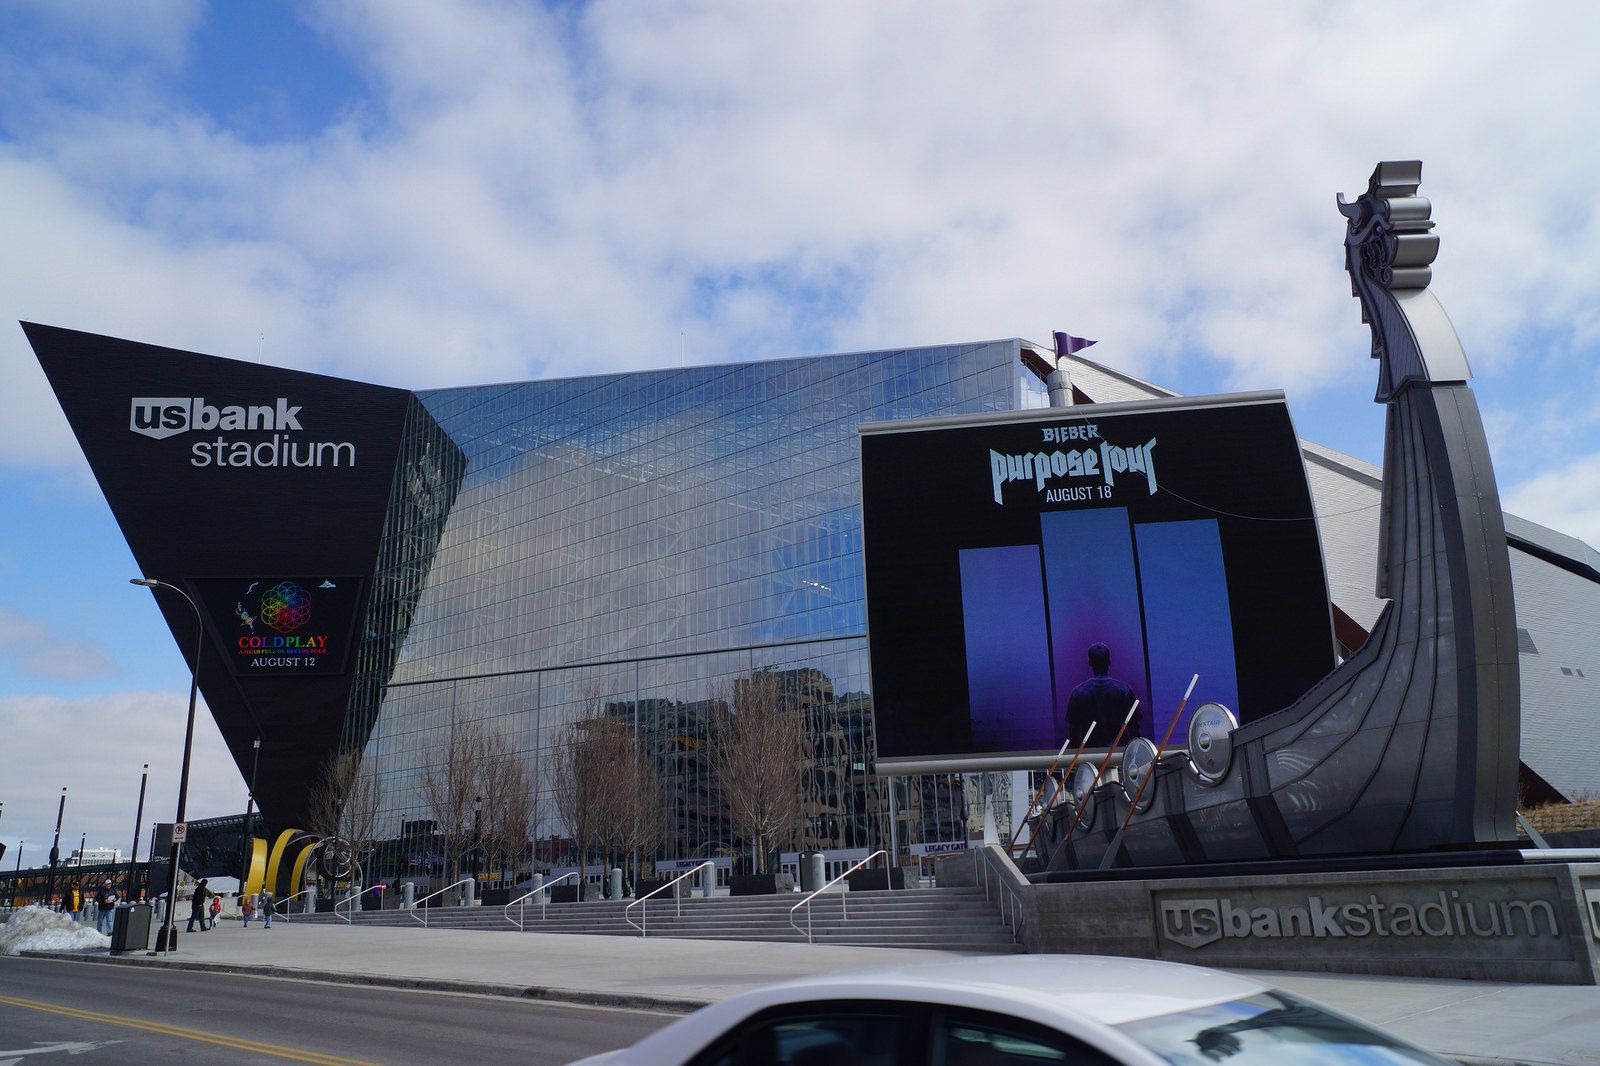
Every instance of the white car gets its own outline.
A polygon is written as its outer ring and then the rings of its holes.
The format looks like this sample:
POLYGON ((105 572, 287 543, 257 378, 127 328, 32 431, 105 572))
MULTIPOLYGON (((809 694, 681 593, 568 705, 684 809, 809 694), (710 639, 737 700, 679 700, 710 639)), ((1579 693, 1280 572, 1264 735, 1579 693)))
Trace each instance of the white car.
POLYGON ((1254 1064, 1339 1063, 1448 1065, 1445 1060, 1305 1000, 1237 975, 1173 963, 1092 956, 1026 955, 915 963, 889 969, 818 975, 742 994, 701 1009, 627 1048, 584 1059, 577 1066, 1048 1066, 1052 1064, 1254 1064))

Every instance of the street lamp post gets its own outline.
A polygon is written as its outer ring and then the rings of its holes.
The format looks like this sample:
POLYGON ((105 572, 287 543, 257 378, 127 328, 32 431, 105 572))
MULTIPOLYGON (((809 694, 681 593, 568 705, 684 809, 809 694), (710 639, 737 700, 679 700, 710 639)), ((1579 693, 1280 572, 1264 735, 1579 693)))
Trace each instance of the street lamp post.
MULTIPOLYGON (((189 779, 198 685, 198 673, 203 645, 203 625, 198 607, 182 589, 168 583, 148 578, 130 579, 130 583, 152 589, 165 588, 178 594, 187 602, 194 614, 197 628, 195 649, 191 673, 191 681, 186 732, 175 821, 175 826, 185 822, 187 791, 189 779)), ((159 933, 158 951, 170 952, 175 938, 175 916, 177 900, 178 868, 181 844, 174 839, 170 851, 171 876, 164 921, 159 933)))
POLYGON ((472 870, 473 874, 472 891, 472 899, 476 902, 480 871, 481 849, 482 845, 481 834, 481 806, 482 800, 481 796, 475 796, 474 807, 473 854, 472 870))
POLYGON ((130 860, 127 885, 127 894, 131 902, 134 896, 140 830, 148 776, 148 764, 144 764, 141 781, 130 860))
POLYGON ((18 844, 16 869, 13 880, 11 898, 11 906, 15 908, 18 888, 20 884, 20 873, 22 856, 25 843, 25 839, 19 839, 18 844))
POLYGON ((63 785, 58 809, 58 816, 52 846, 49 855, 49 864, 44 901, 46 907, 50 907, 53 900, 56 870, 59 860, 59 838, 64 814, 64 810, 67 788, 63 785))
POLYGON ((254 851, 253 846, 253 804, 259 760, 261 740, 258 736, 253 742, 254 757, 248 795, 241 851, 241 891, 245 890, 249 880, 250 866, 254 851))

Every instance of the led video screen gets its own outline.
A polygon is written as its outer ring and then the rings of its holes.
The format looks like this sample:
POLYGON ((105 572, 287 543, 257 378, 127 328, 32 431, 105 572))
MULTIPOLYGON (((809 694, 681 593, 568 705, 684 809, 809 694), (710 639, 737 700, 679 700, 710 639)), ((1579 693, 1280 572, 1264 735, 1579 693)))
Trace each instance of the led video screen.
POLYGON ((236 677, 300 676, 344 673, 350 648, 355 615, 361 604, 361 579, 347 576, 272 576, 202 579, 193 582, 221 653, 236 677))
POLYGON ((1280 392, 1038 410, 983 419, 948 419, 861 427, 865 578, 879 769, 895 772, 981 759, 985 767, 1038 765, 1088 735, 1091 749, 1108 745, 1135 698, 1140 708, 1122 742, 1137 736, 1183 744, 1189 715, 1205 701, 1220 702, 1246 722, 1289 705, 1334 665, 1334 645, 1320 542, 1298 440, 1280 392), (1180 720, 1173 720, 1193 674, 1200 678, 1180 720))

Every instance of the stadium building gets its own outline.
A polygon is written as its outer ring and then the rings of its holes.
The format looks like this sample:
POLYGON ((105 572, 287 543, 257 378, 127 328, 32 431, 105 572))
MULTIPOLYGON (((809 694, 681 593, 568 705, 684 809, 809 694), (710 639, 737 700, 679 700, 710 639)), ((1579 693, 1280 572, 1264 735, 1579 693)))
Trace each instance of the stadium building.
MULTIPOLYGON (((806 714, 813 756, 799 846, 848 851, 964 840, 979 829, 977 775, 875 776, 863 576, 857 428, 862 422, 1046 408, 1052 352, 1021 339, 412 392, 25 323, 26 332, 144 574, 184 588, 204 621, 200 687, 242 774, 249 776, 255 738, 262 739, 257 800, 273 828, 305 824, 312 781, 333 753, 359 749, 381 775, 379 834, 398 840, 431 822, 419 785, 458 722, 474 719, 513 744, 539 784, 556 730, 594 700, 631 722, 665 781, 669 812, 662 861, 741 853, 706 753, 708 718, 737 678, 770 669, 806 714)), ((1600 788, 1600 738, 1593 726, 1600 661, 1600 554, 1573 537, 1506 515, 1522 650, 1524 786, 1532 798, 1600 788)), ((1343 654, 1359 646, 1382 608, 1373 591, 1382 470, 1306 441, 1303 452, 1325 553, 1335 634, 1343 654)), ((1171 392, 1074 355, 1064 362, 1078 404, 1170 397, 1171 392)), ((194 645, 194 613, 178 596, 156 595, 184 657, 194 645)), ((539 838, 564 837, 554 803, 543 802, 539 838)), ((1004 797, 1009 774, 984 783, 1004 797)))

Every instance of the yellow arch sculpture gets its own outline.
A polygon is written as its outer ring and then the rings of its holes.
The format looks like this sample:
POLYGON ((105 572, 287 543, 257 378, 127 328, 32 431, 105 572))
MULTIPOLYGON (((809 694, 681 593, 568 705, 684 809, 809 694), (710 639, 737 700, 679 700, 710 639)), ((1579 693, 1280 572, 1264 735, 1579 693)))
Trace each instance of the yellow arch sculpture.
MULTIPOLYGON (((292 828, 281 831, 272 846, 265 873, 265 885, 276 894, 281 886, 280 869, 291 845, 307 836, 303 830, 292 828)), ((299 874, 303 869, 303 863, 295 863, 295 872, 299 874)), ((302 855, 305 849, 301 849, 302 855)))
POLYGON ((246 876, 244 891, 247 895, 254 895, 260 892, 264 882, 267 860, 267 842, 263 839, 252 837, 249 842, 249 856, 246 866, 246 876))

